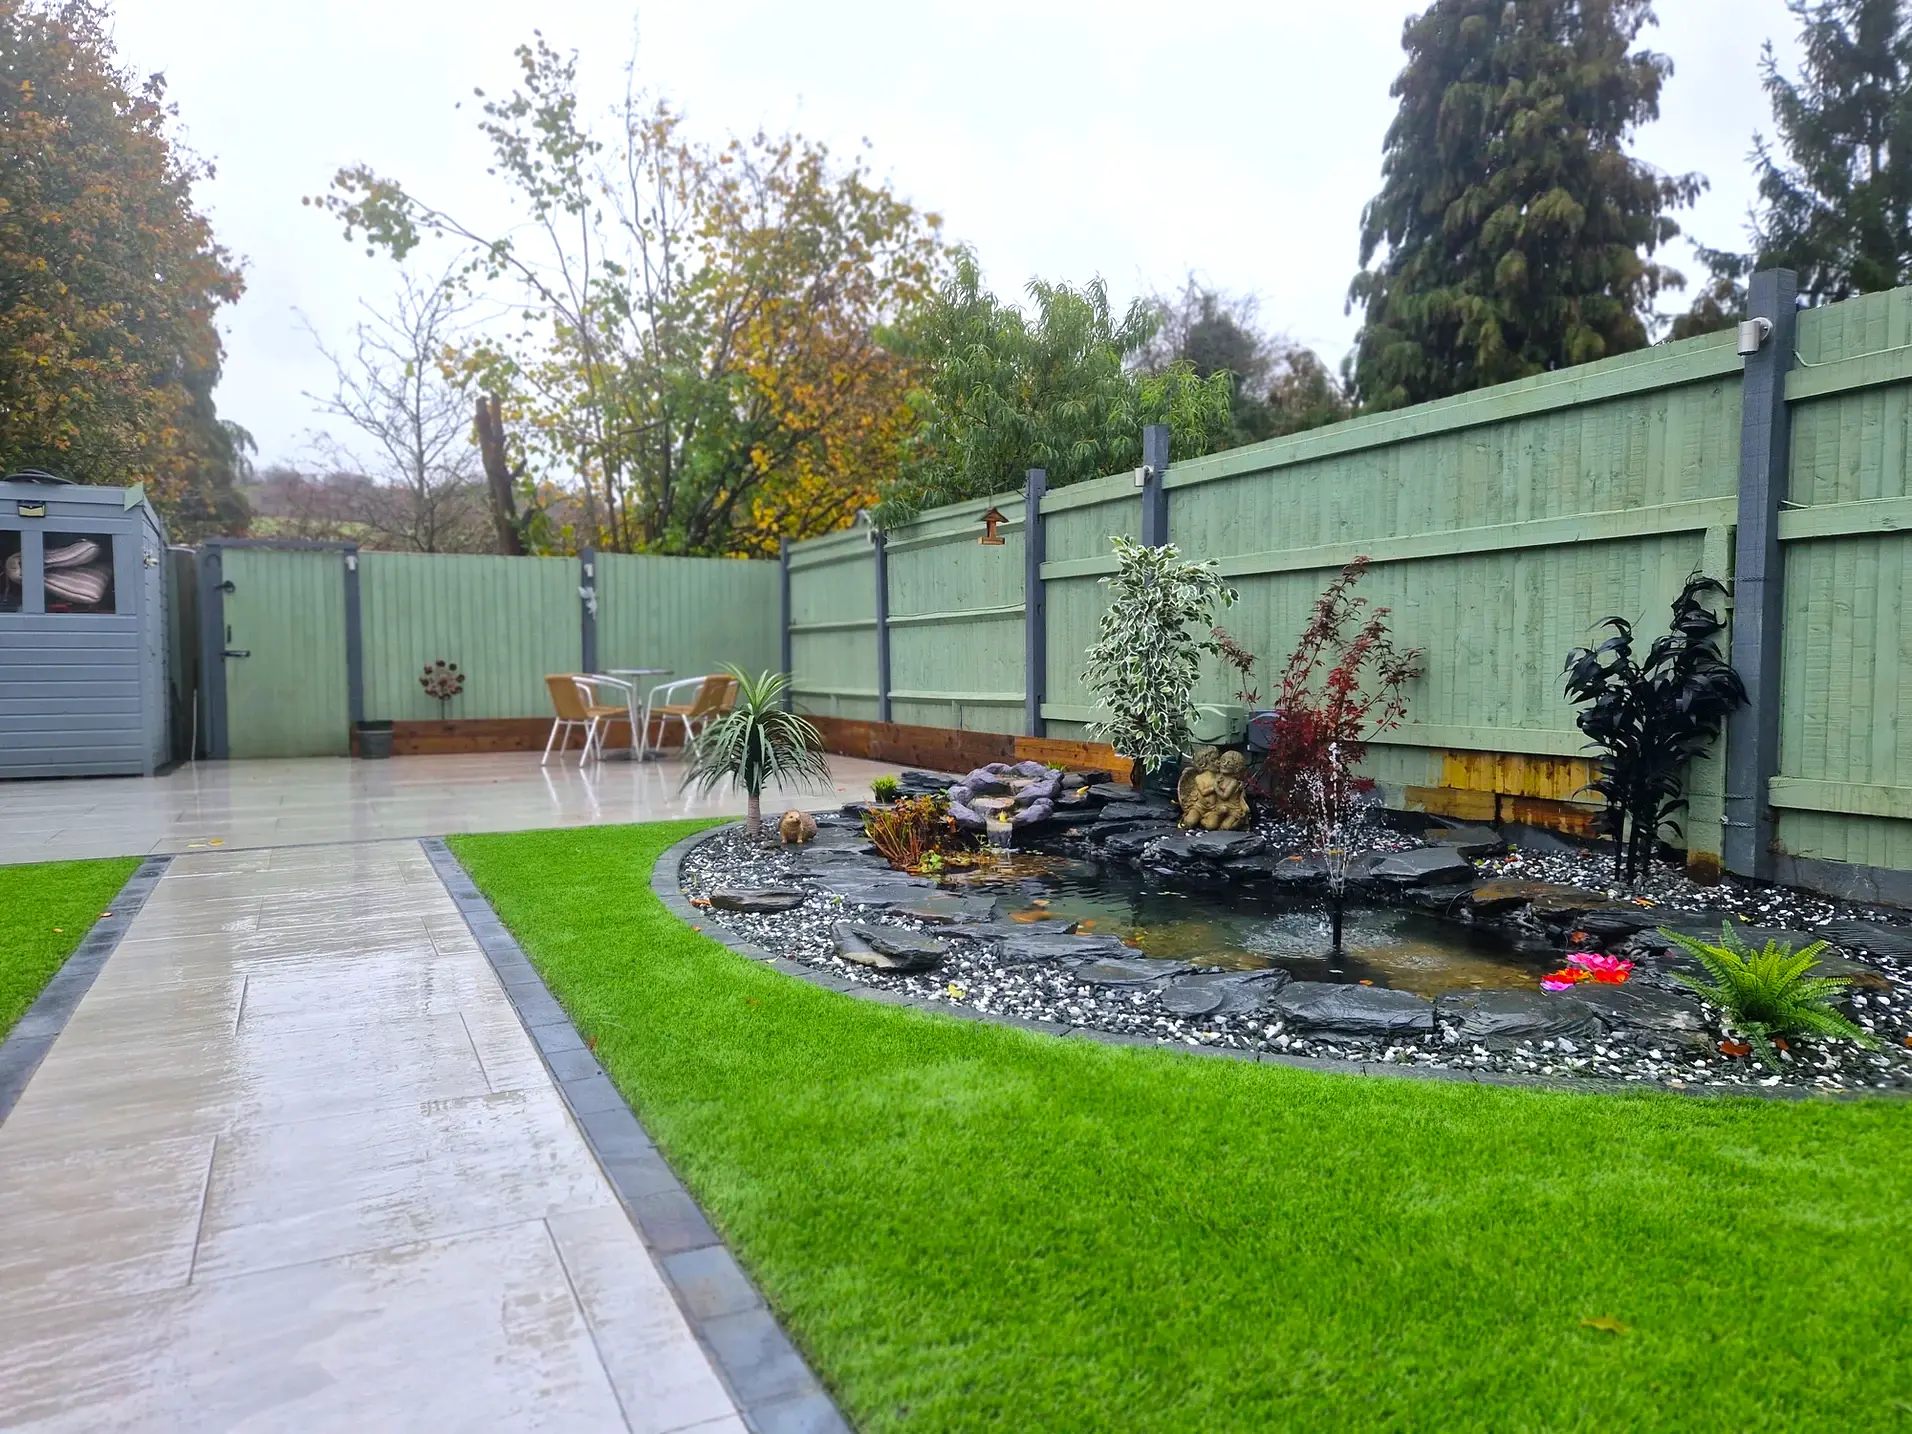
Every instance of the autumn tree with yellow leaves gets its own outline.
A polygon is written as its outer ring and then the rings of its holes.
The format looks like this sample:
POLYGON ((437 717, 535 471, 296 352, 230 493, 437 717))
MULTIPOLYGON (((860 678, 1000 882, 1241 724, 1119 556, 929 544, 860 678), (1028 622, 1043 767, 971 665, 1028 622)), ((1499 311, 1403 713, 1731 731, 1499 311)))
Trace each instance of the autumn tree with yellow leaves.
POLYGON ((192 185, 210 172, 172 142, 161 79, 135 80, 116 66, 106 11, 86 0, 54 4, 0 0, 0 204, 0 472, 39 467, 86 484, 146 484, 177 538, 243 530, 246 508, 234 485, 248 438, 218 418, 211 399, 222 356, 213 314, 241 292, 240 274, 192 203, 192 185))
POLYGON ((909 423, 910 367, 878 339, 882 328, 933 295, 944 262, 939 223, 872 178, 861 159, 847 164, 802 136, 757 134, 715 146, 688 136, 681 115, 630 85, 602 131, 580 115, 575 60, 539 39, 519 49, 520 83, 508 97, 485 99, 481 126, 522 221, 500 232, 482 227, 361 166, 341 171, 322 203, 342 219, 348 234, 401 258, 427 237, 453 242, 470 256, 455 282, 510 302, 523 322, 462 355, 471 388, 504 399, 524 461, 524 483, 563 481, 577 491, 569 532, 546 533, 555 545, 706 555, 772 555, 781 539, 816 536, 845 526, 896 478, 909 423))

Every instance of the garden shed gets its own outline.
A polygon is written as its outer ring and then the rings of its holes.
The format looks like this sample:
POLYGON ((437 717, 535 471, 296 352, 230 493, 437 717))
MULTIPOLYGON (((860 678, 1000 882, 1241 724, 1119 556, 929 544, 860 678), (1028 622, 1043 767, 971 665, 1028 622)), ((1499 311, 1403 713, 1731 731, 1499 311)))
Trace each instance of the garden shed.
POLYGON ((78 485, 46 474, 26 473, 0 478, 0 778, 152 773, 170 758, 167 673, 166 544, 162 523, 140 487, 116 488, 78 485))

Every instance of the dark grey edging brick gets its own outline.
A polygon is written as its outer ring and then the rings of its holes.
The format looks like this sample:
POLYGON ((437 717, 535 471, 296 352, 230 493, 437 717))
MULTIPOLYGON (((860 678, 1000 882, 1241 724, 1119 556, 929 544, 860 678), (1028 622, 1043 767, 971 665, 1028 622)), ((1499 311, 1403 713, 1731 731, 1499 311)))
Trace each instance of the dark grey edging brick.
POLYGON ((1801 1087, 1759 1087, 1693 1083, 1677 1088, 1656 1083, 1526 1075, 1492 1071, 1339 1060, 1212 1046, 1172 1044, 1148 1037, 977 1011, 970 1007, 849 981, 780 956, 713 923, 710 914, 691 906, 681 889, 682 860, 699 845, 731 827, 734 822, 696 832, 660 854, 652 873, 652 891, 671 913, 731 951, 807 983, 878 1004, 907 1007, 937 1015, 1023 1029, 1108 1045, 1144 1048, 1175 1054, 1281 1066, 1323 1073, 1415 1080, 1434 1080, 1579 1093, 1638 1094, 1654 1091, 1687 1096, 1736 1096, 1769 1099, 1856 1100, 1912 1098, 1905 1090, 1856 1090, 1824 1091, 1801 1087))
POLYGON ((523 952, 442 839, 425 838, 421 846, 497 974, 594 1155, 657 1261, 678 1305, 737 1404, 746 1425, 757 1434, 850 1434, 850 1427, 753 1284, 666 1161, 523 952))
POLYGON ((27 1084, 172 860, 171 855, 146 856, 111 903, 111 914, 97 921, 0 1045, 0 1122, 7 1118, 27 1084))

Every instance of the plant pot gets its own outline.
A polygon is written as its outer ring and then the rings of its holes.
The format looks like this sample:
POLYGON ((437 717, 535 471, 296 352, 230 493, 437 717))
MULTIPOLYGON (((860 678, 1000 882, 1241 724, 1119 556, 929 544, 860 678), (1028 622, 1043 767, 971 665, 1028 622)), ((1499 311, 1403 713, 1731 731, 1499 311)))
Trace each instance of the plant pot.
POLYGON ((1195 709, 1190 726, 1191 736, 1197 745, 1223 747, 1240 745, 1247 731, 1248 709, 1241 703, 1199 704, 1195 709))
POLYGON ((363 760, 383 760, 391 757, 393 742, 393 724, 389 721, 364 721, 357 724, 357 755, 363 760))

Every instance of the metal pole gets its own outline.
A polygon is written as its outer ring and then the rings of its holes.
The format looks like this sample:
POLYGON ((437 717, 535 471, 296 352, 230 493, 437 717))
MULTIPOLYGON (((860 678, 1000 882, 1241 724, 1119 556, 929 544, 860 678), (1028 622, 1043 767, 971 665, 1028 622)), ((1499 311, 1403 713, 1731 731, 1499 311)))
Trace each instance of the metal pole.
POLYGON ((1142 542, 1144 546, 1157 547, 1169 542, 1168 507, 1164 480, 1170 461, 1170 431, 1167 425, 1146 425, 1143 431, 1143 458, 1144 470, 1142 520, 1142 542))
POLYGON ((595 673, 598 669, 598 594, 595 571, 597 554, 595 548, 585 547, 580 549, 581 651, 581 667, 585 673, 595 673))
POLYGON ((358 548, 347 548, 343 556, 344 573, 345 631, 349 721, 354 731, 365 718, 362 615, 358 548))
MULTIPOLYGON (((779 539, 780 588, 780 656, 781 670, 787 683, 794 682, 791 623, 791 542, 787 539, 779 539)), ((783 696, 783 707, 786 712, 793 709, 793 693, 787 684, 783 696)))
POLYGON ((1742 422, 1735 558, 1731 658, 1750 699, 1728 722, 1721 860, 1727 871, 1746 877, 1772 876, 1774 823, 1768 785, 1779 769, 1784 561, 1778 538, 1778 515, 1787 493, 1790 427, 1784 385, 1795 356, 1797 276, 1784 269, 1756 272, 1749 281, 1748 324, 1742 333, 1741 352, 1756 342, 1757 350, 1747 353, 1742 386, 1742 422), (1761 321, 1770 326, 1763 335, 1757 331, 1761 321))
POLYGON ((876 681, 878 720, 887 723, 891 721, 891 653, 888 620, 886 536, 881 529, 873 530, 876 663, 876 681))
POLYGON ((1040 737, 1047 734, 1041 710, 1046 684, 1046 638, 1044 590, 1041 568, 1046 556, 1044 520, 1040 507, 1047 488, 1045 469, 1030 469, 1026 476, 1023 538, 1025 551, 1024 594, 1025 618, 1025 723, 1030 736, 1040 737))

